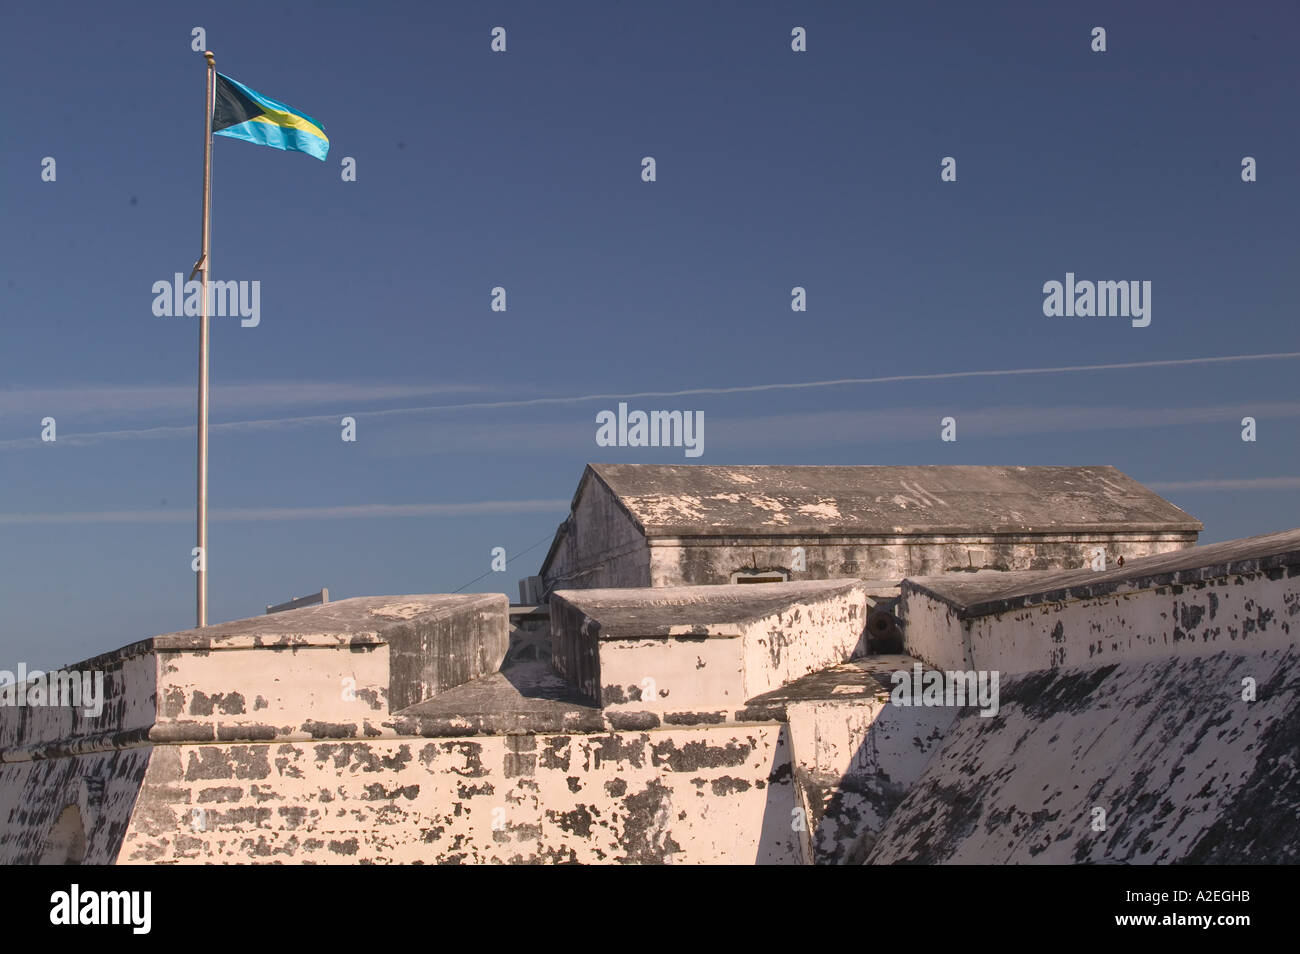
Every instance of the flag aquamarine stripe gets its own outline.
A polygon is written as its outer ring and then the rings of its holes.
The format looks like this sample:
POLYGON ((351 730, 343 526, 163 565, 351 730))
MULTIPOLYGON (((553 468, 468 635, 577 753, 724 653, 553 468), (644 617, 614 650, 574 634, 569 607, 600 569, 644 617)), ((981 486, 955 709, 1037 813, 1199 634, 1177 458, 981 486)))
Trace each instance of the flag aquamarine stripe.
POLYGON ((245 121, 227 125, 214 121, 214 134, 290 151, 301 151, 324 161, 328 152, 329 141, 323 129, 313 118, 287 105, 262 94, 223 74, 218 74, 219 82, 218 98, 221 114, 227 117, 224 122, 229 123, 234 119, 248 117, 245 121), (261 114, 250 115, 259 109, 261 114))
POLYGON ((328 152, 329 144, 328 140, 295 128, 282 126, 258 119, 246 122, 218 131, 215 135, 225 136, 284 150, 303 152, 325 161, 328 152))

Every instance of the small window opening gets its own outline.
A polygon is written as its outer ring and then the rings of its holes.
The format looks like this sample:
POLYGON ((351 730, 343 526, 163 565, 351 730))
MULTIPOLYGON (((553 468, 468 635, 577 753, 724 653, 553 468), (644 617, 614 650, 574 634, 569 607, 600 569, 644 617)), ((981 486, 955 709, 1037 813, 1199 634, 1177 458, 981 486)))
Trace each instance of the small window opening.
POLYGON ((731 579, 732 583, 743 584, 772 583, 788 582, 788 575, 783 571, 770 571, 752 572, 739 572, 733 573, 731 579))

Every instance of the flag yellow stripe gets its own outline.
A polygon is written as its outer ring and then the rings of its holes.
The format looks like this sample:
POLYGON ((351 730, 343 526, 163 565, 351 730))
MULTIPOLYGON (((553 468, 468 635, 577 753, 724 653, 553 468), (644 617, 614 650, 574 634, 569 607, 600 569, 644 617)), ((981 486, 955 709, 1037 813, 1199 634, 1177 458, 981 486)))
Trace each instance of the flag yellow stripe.
POLYGON ((303 117, 297 114, 268 108, 264 106, 265 114, 254 117, 248 122, 261 122, 276 126, 292 128, 308 133, 328 142, 328 138, 320 128, 303 117))

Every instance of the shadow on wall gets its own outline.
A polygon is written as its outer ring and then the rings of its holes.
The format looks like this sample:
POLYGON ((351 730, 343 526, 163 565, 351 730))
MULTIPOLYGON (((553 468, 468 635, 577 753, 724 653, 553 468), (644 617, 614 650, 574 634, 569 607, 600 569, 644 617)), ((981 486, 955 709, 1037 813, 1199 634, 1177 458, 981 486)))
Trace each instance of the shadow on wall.
POLYGON ((906 796, 910 786, 901 785, 879 768, 876 734, 884 734, 874 725, 852 757, 850 769, 832 786, 828 787, 811 778, 801 786, 807 797, 812 829, 809 838, 812 863, 827 865, 861 865, 868 857, 887 819, 906 796))
MULTIPOLYGON (((955 708, 895 706, 861 684, 860 676, 838 685, 821 687, 814 696, 786 704, 781 735, 784 750, 773 765, 758 863, 769 863, 784 852, 774 846, 793 842, 798 861, 807 864, 861 864, 866 860, 890 816, 908 794, 943 741, 958 712, 955 708)), ((876 600, 849 662, 873 660, 873 670, 890 655, 903 670, 914 660, 903 654, 902 620, 895 614, 896 600, 876 600)), ((892 680, 878 672, 879 685, 888 693, 892 680)))
MULTIPOLYGON (((908 794, 957 715, 954 709, 899 707, 843 697, 844 701, 823 698, 789 704, 780 734, 782 750, 773 761, 757 863, 861 864, 871 851, 889 816, 908 794)), ((877 600, 849 661, 903 652, 902 621, 895 613, 896 600, 877 600)))
POLYGON ((552 665, 552 641, 549 620, 537 623, 511 624, 508 650, 498 670, 524 700, 543 700, 585 707, 591 704, 577 688, 570 686, 552 665))
POLYGON ((806 818, 796 789, 792 767, 792 750, 789 726, 783 725, 779 731, 771 770, 767 780, 767 794, 759 836, 759 845, 754 864, 763 865, 808 863, 806 818))
POLYGON ((825 700, 791 705, 786 716, 794 746, 793 789, 807 824, 804 854, 808 864, 860 864, 867 858, 890 817, 908 795, 948 735, 959 710, 951 707, 913 707, 882 703, 850 703, 825 700))

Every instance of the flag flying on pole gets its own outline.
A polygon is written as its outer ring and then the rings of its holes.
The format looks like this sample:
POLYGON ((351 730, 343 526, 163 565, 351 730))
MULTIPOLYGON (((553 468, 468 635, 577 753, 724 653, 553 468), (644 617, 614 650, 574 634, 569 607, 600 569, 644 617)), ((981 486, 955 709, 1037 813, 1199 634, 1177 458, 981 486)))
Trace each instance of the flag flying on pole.
POLYGON ((212 129, 214 134, 243 140, 284 150, 304 152, 324 161, 328 152, 329 140, 319 123, 305 114, 261 94, 222 74, 217 73, 212 129))

